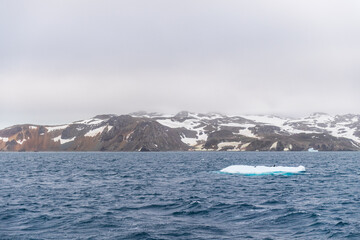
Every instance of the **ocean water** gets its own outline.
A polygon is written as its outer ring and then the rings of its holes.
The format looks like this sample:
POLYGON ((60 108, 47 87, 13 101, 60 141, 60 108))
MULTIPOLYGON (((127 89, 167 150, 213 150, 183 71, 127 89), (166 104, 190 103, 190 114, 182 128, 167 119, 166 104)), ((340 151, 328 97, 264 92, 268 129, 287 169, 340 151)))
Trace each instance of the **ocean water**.
POLYGON ((360 239, 360 152, 321 152, 317 153, 299 152, 180 152, 158 153, 0 153, 0 239, 329 239, 360 239), (234 164, 251 165, 262 165, 305 166, 307 170, 304 174, 248 176, 233 174, 220 174, 219 170, 234 164))

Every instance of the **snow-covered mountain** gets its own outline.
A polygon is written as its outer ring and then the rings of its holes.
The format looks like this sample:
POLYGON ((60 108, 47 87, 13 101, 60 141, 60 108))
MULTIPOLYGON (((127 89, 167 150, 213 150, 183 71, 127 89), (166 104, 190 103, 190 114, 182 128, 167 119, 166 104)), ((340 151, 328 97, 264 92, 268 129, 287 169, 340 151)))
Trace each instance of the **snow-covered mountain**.
POLYGON ((202 114, 183 111, 175 115, 142 112, 138 112, 127 115, 99 115, 93 118, 56 126, 44 126, 28 124, 13 126, 0 131, 0 150, 5 151, 182 151, 186 150, 247 151, 302 151, 312 148, 324 151, 353 150, 360 150, 360 115, 342 115, 332 116, 322 113, 316 113, 304 118, 295 119, 266 115, 256 115, 228 116, 216 113, 202 114))
POLYGON ((193 113, 184 111, 174 115, 166 115, 140 112, 132 114, 134 116, 154 119, 161 124, 170 128, 176 129, 180 132, 181 140, 195 150, 234 150, 239 151, 252 150, 279 150, 283 151, 296 150, 306 150, 311 147, 322 150, 358 150, 360 147, 360 115, 341 115, 333 116, 323 113, 315 113, 307 117, 297 119, 280 117, 268 115, 254 115, 228 116, 216 113, 204 114, 193 113))

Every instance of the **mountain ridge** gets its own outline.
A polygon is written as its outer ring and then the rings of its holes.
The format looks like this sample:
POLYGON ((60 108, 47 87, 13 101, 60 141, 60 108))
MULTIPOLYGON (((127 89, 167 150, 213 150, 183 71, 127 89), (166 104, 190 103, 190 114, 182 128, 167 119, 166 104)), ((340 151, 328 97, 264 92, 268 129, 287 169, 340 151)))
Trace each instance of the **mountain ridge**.
POLYGON ((322 151, 360 151, 360 115, 350 114, 332 116, 325 113, 314 113, 306 117, 298 118, 289 118, 270 115, 226 115, 218 113, 197 113, 182 111, 176 114, 165 114, 141 111, 125 115, 107 114, 101 114, 89 119, 76 121, 71 123, 59 125, 46 125, 26 124, 16 125, 0 130, 0 151, 190 151, 305 151, 311 148, 322 151))

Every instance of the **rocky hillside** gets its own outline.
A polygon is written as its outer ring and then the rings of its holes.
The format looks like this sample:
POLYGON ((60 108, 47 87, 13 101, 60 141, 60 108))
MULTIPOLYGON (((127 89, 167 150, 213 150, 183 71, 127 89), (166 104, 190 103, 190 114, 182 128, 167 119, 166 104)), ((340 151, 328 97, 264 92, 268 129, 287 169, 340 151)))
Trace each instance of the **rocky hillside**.
POLYGON ((360 151, 360 115, 342 115, 332 116, 321 113, 316 113, 304 118, 294 119, 271 116, 229 116, 218 114, 201 114, 186 112, 181 112, 175 115, 167 115, 155 113, 137 112, 129 115, 100 115, 90 119, 57 126, 43 126, 26 124, 13 126, 0 131, 0 151, 176 151, 197 150, 226 151, 306 151, 310 148, 322 151, 360 151))
POLYGON ((91 119, 74 122, 70 124, 55 126, 19 125, 0 130, 0 150, 5 151, 160 151, 188 150, 189 148, 186 144, 182 142, 177 130, 165 126, 152 119, 137 118, 127 115, 120 116, 110 115, 100 115, 91 119))

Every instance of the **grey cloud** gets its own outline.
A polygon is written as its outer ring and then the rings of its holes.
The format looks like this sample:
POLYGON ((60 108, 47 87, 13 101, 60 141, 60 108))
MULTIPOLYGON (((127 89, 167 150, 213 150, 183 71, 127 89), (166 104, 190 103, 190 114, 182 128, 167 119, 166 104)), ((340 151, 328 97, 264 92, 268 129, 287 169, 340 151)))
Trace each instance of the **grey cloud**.
POLYGON ((65 122, 102 113, 125 113, 140 110, 174 112, 184 109, 203 112, 214 111, 232 114, 257 113, 270 113, 288 115, 301 115, 316 111, 334 113, 359 113, 359 96, 360 30, 359 1, 294 1, 290 0, 260 1, 164 1, 157 0, 151 1, 84 1, 44 1, 6 1, 0 0, 0 78, 1 90, 0 99, 1 127, 21 122, 56 123, 65 122))

